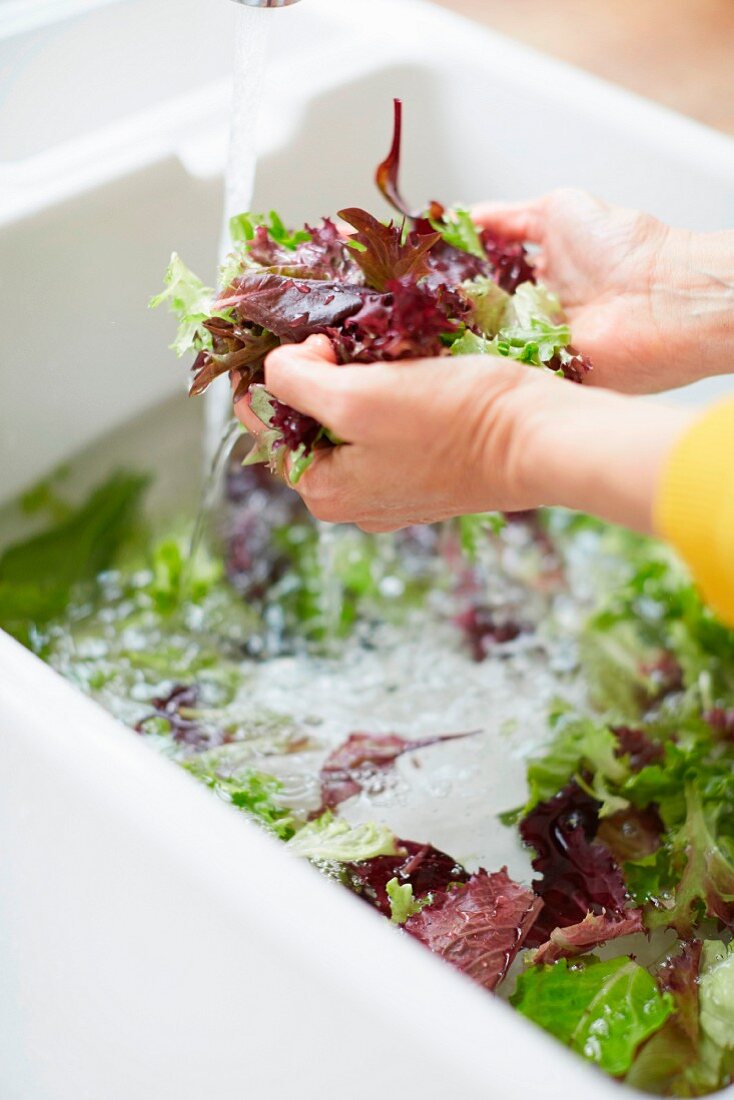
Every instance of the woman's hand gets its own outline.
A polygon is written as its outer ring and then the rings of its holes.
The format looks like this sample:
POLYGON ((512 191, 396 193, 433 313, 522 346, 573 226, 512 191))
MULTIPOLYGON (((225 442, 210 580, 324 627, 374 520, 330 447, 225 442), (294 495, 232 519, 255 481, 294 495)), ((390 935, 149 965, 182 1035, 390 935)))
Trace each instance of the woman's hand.
POLYGON ((514 240, 538 244, 537 268, 539 277, 558 293, 570 321, 574 346, 591 357, 594 368, 588 383, 632 393, 656 392, 734 369, 734 233, 698 234, 668 227, 651 216, 608 204, 584 192, 570 189, 553 192, 532 202, 516 204, 486 203, 473 210, 474 220, 514 240))
MULTIPOLYGON (((691 414, 564 382, 540 369, 480 356, 336 367, 329 339, 315 335, 301 345, 286 345, 269 354, 265 365, 265 385, 275 397, 326 424, 346 444, 319 451, 296 488, 315 517, 335 523, 354 522, 366 531, 380 532, 486 510, 520 510, 541 505, 559 504, 588 511, 646 532, 652 529, 652 507, 659 470, 667 452, 691 414)), ((264 428, 244 399, 235 406, 238 417, 256 435, 264 428)))

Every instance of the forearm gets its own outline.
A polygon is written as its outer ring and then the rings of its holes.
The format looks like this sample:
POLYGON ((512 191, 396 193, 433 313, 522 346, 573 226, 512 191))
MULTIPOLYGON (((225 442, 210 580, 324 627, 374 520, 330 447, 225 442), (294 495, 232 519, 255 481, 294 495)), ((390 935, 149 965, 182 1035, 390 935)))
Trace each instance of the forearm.
POLYGON ((679 385, 713 375, 734 372, 734 232, 698 233, 670 229, 666 244, 659 250, 651 284, 651 300, 658 337, 658 354, 670 375, 670 385, 679 385))

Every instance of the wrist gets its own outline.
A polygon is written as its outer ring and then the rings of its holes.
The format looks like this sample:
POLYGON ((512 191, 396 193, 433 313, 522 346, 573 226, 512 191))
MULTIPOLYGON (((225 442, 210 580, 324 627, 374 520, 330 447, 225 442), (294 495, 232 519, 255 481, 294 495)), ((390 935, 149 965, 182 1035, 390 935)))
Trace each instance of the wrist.
POLYGON ((651 285, 651 298, 658 339, 658 356, 665 363, 666 379, 671 386, 682 385, 713 375, 734 372, 734 232, 700 233, 670 229, 657 254, 651 285))
POLYGON ((527 494, 536 504, 555 505, 589 513, 645 533, 652 533, 656 495, 667 456, 694 416, 691 411, 652 403, 603 390, 587 388, 550 378, 539 379, 547 384, 538 414, 523 424, 521 450, 523 457, 521 477, 527 494))

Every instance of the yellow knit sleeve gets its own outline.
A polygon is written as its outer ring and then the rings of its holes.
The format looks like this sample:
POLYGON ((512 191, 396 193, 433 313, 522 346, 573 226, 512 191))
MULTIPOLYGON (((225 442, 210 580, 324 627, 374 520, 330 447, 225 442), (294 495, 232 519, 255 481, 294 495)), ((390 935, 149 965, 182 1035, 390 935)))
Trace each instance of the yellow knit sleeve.
POLYGON ((692 571, 705 599, 717 615, 729 625, 734 626, 734 400, 728 399, 709 408, 692 425, 676 444, 664 467, 656 499, 654 520, 657 531, 677 549, 692 571))

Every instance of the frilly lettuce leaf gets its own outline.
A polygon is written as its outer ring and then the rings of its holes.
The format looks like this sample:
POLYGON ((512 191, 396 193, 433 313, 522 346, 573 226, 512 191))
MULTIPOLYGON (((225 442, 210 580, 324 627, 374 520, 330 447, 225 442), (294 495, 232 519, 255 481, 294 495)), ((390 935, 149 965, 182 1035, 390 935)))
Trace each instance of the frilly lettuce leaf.
MULTIPOLYGON (((528 814, 536 805, 553 797, 579 772, 589 769, 594 775, 615 785, 623 783, 629 775, 629 770, 624 761, 617 754, 619 743, 612 730, 603 724, 590 718, 578 716, 561 709, 551 716, 551 725, 554 732, 553 739, 544 754, 529 761, 527 772, 529 798, 521 813, 528 814)), ((613 798, 606 811, 613 812, 621 808, 613 798)), ((597 789, 592 792, 597 796, 608 792, 597 789)))
POLYGON ((156 308, 164 302, 169 302, 170 310, 178 316, 179 326, 176 337, 171 346, 180 358, 193 349, 199 349, 210 346, 212 339, 202 323, 213 315, 213 307, 214 289, 205 286, 199 278, 187 267, 178 254, 173 252, 164 279, 165 289, 150 300, 149 308, 156 308))
POLYGON ((288 843, 288 848, 296 855, 317 861, 347 863, 367 860, 384 855, 398 855, 398 848, 394 835, 387 826, 371 822, 351 825, 327 812, 298 831, 288 843))
POLYGON ((593 957, 570 964, 564 960, 528 971, 521 975, 511 1002, 517 1010, 588 1060, 616 1077, 629 1070, 639 1045, 662 1026, 674 1008, 673 998, 668 994, 661 994, 652 976, 630 958, 621 957, 602 962, 593 957))
POLYGON ((535 366, 548 366, 562 349, 570 345, 571 339, 570 329, 567 324, 556 320, 561 315, 558 300, 543 285, 527 282, 520 284, 507 302, 501 325, 491 340, 467 330, 451 344, 451 353, 455 355, 478 354, 489 354, 511 359, 535 366))
POLYGON ((620 917, 606 913, 596 914, 589 912, 585 918, 575 925, 554 929, 546 942, 529 953, 528 962, 534 964, 550 964, 562 958, 568 958, 585 954, 610 940, 644 931, 641 909, 628 910, 620 917))
POLYGON ((478 228, 473 221, 468 210, 458 206, 444 212, 441 219, 430 219, 430 223, 434 230, 440 234, 445 242, 453 247, 469 253, 477 258, 486 260, 487 256, 480 237, 478 228))
POLYGON ((673 865, 682 868, 680 879, 674 893, 672 905, 661 905, 648 909, 647 924, 649 928, 673 927, 683 939, 690 936, 703 915, 713 917, 730 929, 734 929, 734 839, 720 827, 720 821, 728 808, 726 805, 705 807, 700 791, 695 783, 687 782, 685 788, 687 812, 683 826, 674 836, 671 844, 673 865))
POLYGON ((479 329, 484 337, 492 338, 499 332, 507 313, 510 297, 491 277, 480 276, 474 279, 466 281, 461 284, 461 293, 471 302, 473 313, 473 324, 479 329))

